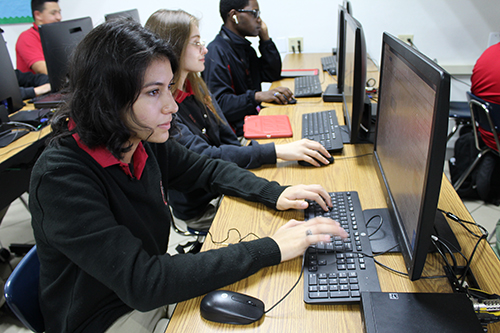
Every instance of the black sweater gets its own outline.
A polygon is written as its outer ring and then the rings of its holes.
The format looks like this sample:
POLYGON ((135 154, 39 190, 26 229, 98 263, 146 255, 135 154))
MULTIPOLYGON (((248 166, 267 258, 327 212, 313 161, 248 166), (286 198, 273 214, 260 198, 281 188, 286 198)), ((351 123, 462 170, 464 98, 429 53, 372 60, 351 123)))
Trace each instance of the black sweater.
MULTIPOLYGON (((253 140, 250 145, 243 147, 229 126, 216 101, 213 104, 221 119, 216 119, 215 115, 204 107, 192 94, 183 100, 179 105, 176 124, 178 131, 173 137, 184 146, 197 153, 214 158, 218 158, 236 163, 239 167, 250 169, 259 167, 263 165, 276 163, 276 155, 274 142, 261 145, 253 140)), ((208 192, 203 189, 199 188, 192 191, 181 192, 173 189, 168 191, 169 202, 173 209, 174 215, 179 218, 185 220, 194 218, 204 213, 210 201, 217 197, 220 193, 208 192)))
POLYGON ((210 90, 214 95, 224 114, 238 136, 242 136, 244 119, 245 115, 254 115, 258 113, 256 107, 260 104, 255 101, 255 91, 261 91, 261 83, 275 81, 281 79, 281 57, 273 41, 269 40, 260 42, 259 49, 262 57, 258 56, 248 40, 237 35, 223 26, 220 32, 216 37, 207 47, 209 51, 206 56, 205 69, 202 74, 204 79, 210 90))
POLYGON ((181 191, 201 187, 210 192, 220 192, 259 202, 274 208, 278 197, 285 188, 274 182, 268 182, 231 163, 207 158, 192 152, 171 139, 164 144, 145 144, 148 159, 140 181, 129 176, 117 165, 103 168, 88 154, 78 146, 73 138, 69 136, 60 147, 48 147, 39 158, 33 170, 30 188, 30 207, 35 238, 40 262, 40 303, 46 326, 46 332, 103 332, 118 318, 132 309, 146 311, 195 297, 250 276, 262 268, 279 263, 281 258, 278 246, 270 237, 193 255, 189 254, 171 256, 166 253, 169 237, 170 219, 163 188, 174 188, 181 191))

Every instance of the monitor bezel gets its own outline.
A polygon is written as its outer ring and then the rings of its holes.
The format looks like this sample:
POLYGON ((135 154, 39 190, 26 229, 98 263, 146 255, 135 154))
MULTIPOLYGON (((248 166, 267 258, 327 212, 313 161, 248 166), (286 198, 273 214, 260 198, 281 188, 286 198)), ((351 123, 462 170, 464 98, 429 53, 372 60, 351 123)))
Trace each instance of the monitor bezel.
POLYGON ((423 76, 436 84, 436 89, 429 150, 424 179, 424 186, 422 200, 420 204, 418 223, 414 251, 411 250, 410 241, 407 237, 392 194, 382 167, 377 148, 379 121, 381 113, 381 101, 384 93, 383 89, 379 89, 379 101, 377 109, 377 121, 374 148, 374 159, 377 167, 377 171, 391 218, 393 230, 400 247, 405 263, 409 279, 413 281, 420 278, 426 261, 428 251, 431 241, 431 236, 434 231, 434 224, 443 174, 446 146, 450 89, 450 75, 429 58, 392 35, 386 32, 383 35, 379 87, 383 87, 385 58, 385 45, 391 46, 392 51, 400 55, 410 67, 417 68, 423 76))

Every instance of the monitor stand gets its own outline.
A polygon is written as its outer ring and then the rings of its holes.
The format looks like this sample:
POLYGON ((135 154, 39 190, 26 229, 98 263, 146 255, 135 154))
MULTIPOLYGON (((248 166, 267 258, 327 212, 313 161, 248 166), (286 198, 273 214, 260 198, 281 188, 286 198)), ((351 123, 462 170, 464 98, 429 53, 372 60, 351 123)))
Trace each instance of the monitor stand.
POLYGON ((329 84, 323 93, 322 97, 324 102, 343 102, 343 93, 339 92, 337 84, 329 84))
MULTIPOLYGON (((398 244, 395 236, 393 230, 391 218, 388 209, 369 209, 363 211, 366 224, 368 222, 367 231, 370 234, 376 230, 380 223, 380 216, 384 220, 379 230, 374 233, 370 238, 371 247, 374 254, 385 252, 392 253, 400 253, 401 251, 398 245, 392 249, 391 248, 398 244)), ((434 226, 434 232, 436 236, 449 242, 453 245, 452 250, 454 252, 458 252, 460 250, 460 246, 444 215, 440 211, 436 211, 436 216, 434 226)), ((428 252, 432 253, 437 251, 431 242, 428 252)))

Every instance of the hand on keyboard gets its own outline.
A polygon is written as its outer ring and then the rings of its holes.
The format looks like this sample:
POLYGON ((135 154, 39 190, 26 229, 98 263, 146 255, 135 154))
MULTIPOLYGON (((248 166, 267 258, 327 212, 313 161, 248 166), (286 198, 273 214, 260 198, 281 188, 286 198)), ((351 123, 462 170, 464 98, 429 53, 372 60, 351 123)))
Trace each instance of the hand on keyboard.
POLYGON ((342 239, 347 237, 346 231, 335 221, 328 218, 318 217, 305 222, 301 221, 291 220, 279 229, 271 238, 273 238, 280 248, 282 262, 302 255, 309 246, 315 244, 323 242, 329 242, 334 234, 342 239))
POLYGON ((260 103, 263 102, 273 103, 280 104, 287 104, 293 99, 293 95, 292 91, 288 88, 284 87, 278 87, 269 91, 259 92, 255 92, 255 100, 260 103))
POLYGON ((275 146, 276 154, 277 158, 288 161, 303 161, 308 162, 313 165, 319 167, 319 166, 328 164, 331 162, 328 160, 331 156, 330 153, 318 142, 311 140, 305 139, 300 140, 296 141, 286 144, 278 145, 275 146))
POLYGON ((320 185, 294 185, 296 186, 287 187, 280 195, 276 204, 276 208, 279 210, 298 209, 304 209, 308 208, 309 204, 305 199, 316 202, 324 211, 328 211, 328 207, 332 207, 331 197, 325 189, 320 185))

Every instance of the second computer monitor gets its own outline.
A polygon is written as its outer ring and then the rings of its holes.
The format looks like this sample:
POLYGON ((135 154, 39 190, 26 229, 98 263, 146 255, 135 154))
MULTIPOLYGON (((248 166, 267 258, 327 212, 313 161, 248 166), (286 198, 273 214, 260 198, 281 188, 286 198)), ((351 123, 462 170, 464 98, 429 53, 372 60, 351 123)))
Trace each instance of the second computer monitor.
POLYGON ((41 41, 52 91, 55 92, 60 91, 66 82, 68 71, 68 64, 71 55, 76 46, 93 27, 91 17, 83 18, 41 25, 39 29, 41 41))
POLYGON ((344 131, 348 138, 344 139, 344 143, 356 143, 365 141, 368 139, 370 128, 371 115, 369 110, 365 110, 365 103, 366 93, 365 89, 366 83, 366 69, 367 57, 365 37, 363 32, 362 25, 348 13, 344 13, 345 23, 344 30, 344 58, 343 79, 344 107, 343 105, 345 124, 344 131))

